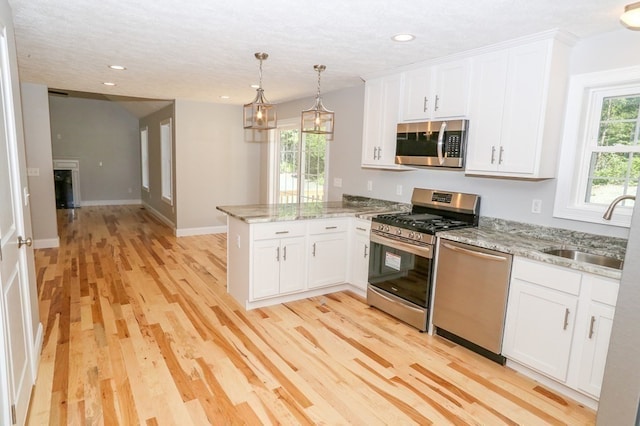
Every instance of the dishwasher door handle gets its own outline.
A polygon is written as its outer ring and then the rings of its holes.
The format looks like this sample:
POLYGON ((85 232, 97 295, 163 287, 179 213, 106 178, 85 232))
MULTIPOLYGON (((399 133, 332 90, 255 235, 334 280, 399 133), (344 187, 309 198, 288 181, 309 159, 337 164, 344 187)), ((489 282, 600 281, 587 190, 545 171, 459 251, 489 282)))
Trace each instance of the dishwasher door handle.
POLYGON ((489 254, 478 251, 467 249, 449 244, 443 242, 442 245, 447 248, 454 251, 461 252, 467 254, 485 259, 496 261, 507 261, 508 259, 502 256, 494 255, 489 254))

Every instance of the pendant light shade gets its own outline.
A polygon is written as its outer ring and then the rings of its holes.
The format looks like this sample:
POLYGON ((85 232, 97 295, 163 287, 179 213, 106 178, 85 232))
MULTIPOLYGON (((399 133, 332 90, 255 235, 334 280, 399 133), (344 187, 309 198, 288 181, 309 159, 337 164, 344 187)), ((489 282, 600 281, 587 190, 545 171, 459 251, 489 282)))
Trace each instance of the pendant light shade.
POLYGON ((255 57, 260 61, 259 76, 259 86, 256 91, 257 91, 255 99, 250 103, 244 105, 244 129, 259 130, 266 130, 275 129, 277 125, 276 107, 268 102, 264 96, 264 91, 262 87, 262 62, 268 58, 268 53, 255 53, 255 57))
POLYGON ((314 65, 314 70, 316 70, 318 74, 318 82, 317 93, 314 106, 312 108, 302 111, 301 125, 302 133, 325 135, 327 140, 332 140, 334 132, 334 112, 327 109, 323 106, 320 90, 321 73, 326 69, 326 65, 314 65))
POLYGON ((628 28, 634 30, 640 30, 640 2, 636 2, 625 6, 625 11, 620 18, 624 25, 628 28))

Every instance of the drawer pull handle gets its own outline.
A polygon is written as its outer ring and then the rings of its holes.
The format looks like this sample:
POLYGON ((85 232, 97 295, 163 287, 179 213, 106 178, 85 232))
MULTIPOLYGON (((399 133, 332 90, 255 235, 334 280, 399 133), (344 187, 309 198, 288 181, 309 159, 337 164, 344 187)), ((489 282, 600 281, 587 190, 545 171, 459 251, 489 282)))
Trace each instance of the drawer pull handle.
POLYGON ((288 231, 278 231, 276 232, 274 233, 278 235, 283 234, 287 234, 290 232, 288 231))
POLYGON ((316 255, 316 243, 313 243, 312 250, 312 256, 315 257, 316 255))
POLYGON ((494 164, 495 160, 495 154, 496 150, 495 146, 492 146, 491 153, 491 164, 494 164))
POLYGON ((279 263, 280 259, 280 247, 277 247, 276 252, 276 259, 279 263))
POLYGON ((364 245, 364 258, 367 258, 368 254, 368 248, 370 248, 366 245, 364 245))
POLYGON ((364 232, 368 231, 364 228, 360 227, 356 227, 356 230, 364 232))
POLYGON ((594 332, 594 325, 596 320, 594 316, 591 316, 589 333, 588 338, 591 339, 592 339, 594 332))
POLYGON ((333 229, 337 229, 337 226, 326 226, 325 229, 328 230, 333 229))
POLYGON ((283 261, 286 261, 287 252, 286 248, 288 247, 284 246, 283 251, 283 261))
POLYGON ((563 329, 564 330, 566 330, 568 326, 568 319, 570 312, 568 308, 565 308, 564 322, 563 329))

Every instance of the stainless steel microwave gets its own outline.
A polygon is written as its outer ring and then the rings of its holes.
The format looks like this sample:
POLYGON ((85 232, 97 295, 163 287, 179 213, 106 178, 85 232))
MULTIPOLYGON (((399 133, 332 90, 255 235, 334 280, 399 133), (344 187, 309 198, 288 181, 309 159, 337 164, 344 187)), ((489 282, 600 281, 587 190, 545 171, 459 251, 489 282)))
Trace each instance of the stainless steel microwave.
POLYGON ((466 150, 468 120, 449 120, 447 121, 436 121, 409 123, 402 123, 397 125, 396 151, 395 163, 404 165, 428 167, 438 167, 463 169, 466 150))

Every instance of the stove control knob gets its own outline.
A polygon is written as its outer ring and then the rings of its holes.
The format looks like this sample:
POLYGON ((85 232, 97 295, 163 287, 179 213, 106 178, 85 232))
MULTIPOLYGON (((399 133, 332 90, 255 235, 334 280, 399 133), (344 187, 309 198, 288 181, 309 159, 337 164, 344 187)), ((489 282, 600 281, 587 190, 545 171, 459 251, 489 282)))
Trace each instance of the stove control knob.
POLYGON ((410 232, 408 236, 410 239, 414 239, 415 238, 415 234, 414 232, 410 232))
POLYGON ((390 231, 390 229, 389 225, 386 225, 385 227, 385 231, 388 232, 390 231))
POLYGON ((400 236, 402 235, 402 231, 401 229, 397 229, 396 232, 397 235, 400 236))
POLYGON ((416 235, 416 239, 419 240, 423 239, 422 238, 422 234, 421 233, 417 233, 416 235))
POLYGON ((382 230, 381 231, 384 229, 384 225, 383 224, 379 224, 378 226, 378 230, 382 230))

